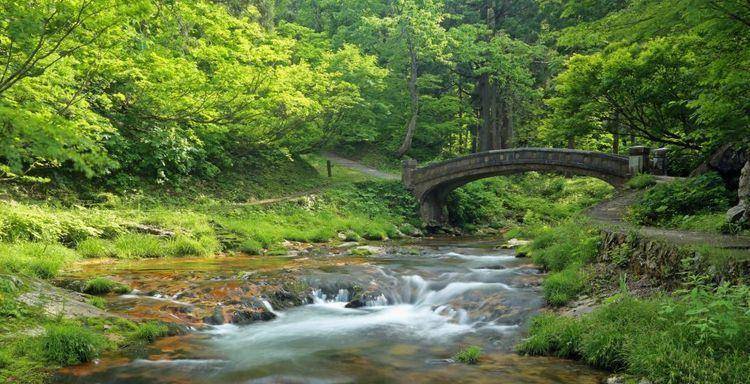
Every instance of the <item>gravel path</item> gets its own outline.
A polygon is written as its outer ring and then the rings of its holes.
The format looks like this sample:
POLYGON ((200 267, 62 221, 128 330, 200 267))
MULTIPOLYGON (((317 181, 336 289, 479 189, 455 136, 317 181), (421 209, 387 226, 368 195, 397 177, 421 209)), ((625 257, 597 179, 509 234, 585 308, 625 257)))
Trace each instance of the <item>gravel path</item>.
POLYGON ((387 173, 364 165, 356 161, 341 157, 332 153, 323 153, 323 156, 337 165, 356 170, 373 177, 385 180, 401 180, 401 174, 387 173))
POLYGON ((650 227, 638 227, 626 222, 623 218, 629 206, 635 203, 642 191, 630 191, 624 190, 618 195, 591 208, 585 213, 601 226, 611 229, 616 229, 628 232, 634 230, 644 236, 663 240, 677 245, 700 245, 707 244, 722 248, 745 249, 750 249, 750 237, 681 230, 650 227))

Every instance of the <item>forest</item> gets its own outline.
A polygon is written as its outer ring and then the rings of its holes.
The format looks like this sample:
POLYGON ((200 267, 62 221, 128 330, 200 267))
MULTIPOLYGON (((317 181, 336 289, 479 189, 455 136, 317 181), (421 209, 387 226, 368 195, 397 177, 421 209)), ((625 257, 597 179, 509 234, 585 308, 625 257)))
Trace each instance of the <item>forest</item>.
POLYGON ((256 164, 269 152, 293 156, 332 147, 346 153, 371 153, 392 165, 405 155, 426 162, 482 150, 527 146, 575 148, 618 153, 633 143, 673 149, 675 172, 684 175, 726 141, 746 144, 750 133, 749 65, 750 9, 745 1, 672 0, 668 1, 551 0, 489 1, 232 0, 218 1, 10 0, 1 5, 0 75, 0 178, 41 183, 53 179, 87 179, 96 184, 121 189, 139 182, 178 183, 186 177, 210 178, 244 164, 256 164))
POLYGON ((0 383, 383 383, 750 384, 750 0, 1 0, 0 5, 0 383))

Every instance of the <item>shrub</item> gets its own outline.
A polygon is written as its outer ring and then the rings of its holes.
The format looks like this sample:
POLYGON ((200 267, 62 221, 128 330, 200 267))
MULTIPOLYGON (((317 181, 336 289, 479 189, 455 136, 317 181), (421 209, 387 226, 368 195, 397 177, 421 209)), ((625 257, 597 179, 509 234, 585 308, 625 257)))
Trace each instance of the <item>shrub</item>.
POLYGON ((157 338, 162 337, 168 334, 168 328, 166 325, 156 322, 147 322, 138 325, 136 330, 133 332, 132 337, 133 339, 150 343, 154 342, 157 338))
POLYGON ((711 172, 697 177, 660 184, 645 193, 635 206, 631 207, 630 216, 631 220, 639 224, 653 225, 658 224, 664 224, 674 217, 727 210, 732 200, 731 194, 726 188, 723 180, 718 174, 711 172))
POLYGON ((477 346, 470 346, 461 350, 452 357, 457 361, 466 364, 477 364, 482 354, 482 349, 477 346))
POLYGON ((63 365, 71 365, 89 361, 97 357, 100 353, 107 345, 106 339, 100 335, 88 329, 75 324, 57 324, 47 326, 44 333, 41 337, 40 342, 42 353, 45 359, 51 362, 63 365))
POLYGON ((86 282, 83 289, 84 293, 96 295, 106 294, 112 292, 122 294, 130 292, 131 289, 128 286, 103 277, 97 277, 86 282))
POLYGON ((639 190, 644 189, 656 185, 656 179, 654 175, 648 174, 638 174, 633 177, 626 183, 626 187, 639 190))

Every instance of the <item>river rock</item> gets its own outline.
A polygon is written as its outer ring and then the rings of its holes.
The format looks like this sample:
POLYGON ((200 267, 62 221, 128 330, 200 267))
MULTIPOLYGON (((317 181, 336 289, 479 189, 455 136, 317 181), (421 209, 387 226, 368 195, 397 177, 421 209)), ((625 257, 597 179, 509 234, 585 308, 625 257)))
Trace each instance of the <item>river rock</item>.
POLYGON ((361 308, 366 306, 366 304, 363 300, 357 299, 355 299, 346 304, 345 307, 346 308, 354 309, 355 308, 361 308))
POLYGON ((220 306, 216 306, 213 311, 212 315, 207 317, 203 318, 203 322, 207 324, 214 325, 221 325, 225 323, 225 320, 222 307, 220 306))
POLYGON ((232 314, 231 323, 240 325, 247 324, 258 321, 268 321, 276 318, 276 315, 265 309, 256 309, 252 310, 240 310, 236 311, 232 314))

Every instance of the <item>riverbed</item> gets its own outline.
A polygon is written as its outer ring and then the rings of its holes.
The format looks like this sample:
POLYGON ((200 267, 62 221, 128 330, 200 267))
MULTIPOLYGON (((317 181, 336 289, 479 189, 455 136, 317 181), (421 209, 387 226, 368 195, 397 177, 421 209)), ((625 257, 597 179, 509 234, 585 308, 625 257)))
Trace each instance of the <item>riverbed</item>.
POLYGON ((346 251, 328 252, 262 259, 248 256, 209 260, 148 261, 114 265, 85 267, 80 274, 100 274, 104 271, 139 288, 135 293, 109 298, 109 309, 133 316, 181 321, 194 329, 186 335, 163 338, 135 355, 110 354, 95 362, 63 370, 55 378, 55 383, 474 383, 600 383, 605 374, 568 360, 520 356, 514 353, 514 346, 523 338, 530 318, 544 306, 539 285, 542 277, 528 259, 516 258, 512 250, 497 248, 498 243, 463 239, 390 247, 369 256, 352 256, 346 251), (236 317, 225 315, 213 324, 196 324, 206 317, 191 314, 204 298, 184 292, 201 292, 217 301, 234 300, 233 289, 253 297, 264 316, 257 316, 257 321, 222 321, 236 317), (468 346, 480 346, 484 352, 478 365, 467 365, 453 360, 455 353, 468 346), (278 299, 278 287, 290 284, 300 285, 301 304, 278 299), (243 281, 253 285, 254 289, 243 287, 243 281))

